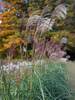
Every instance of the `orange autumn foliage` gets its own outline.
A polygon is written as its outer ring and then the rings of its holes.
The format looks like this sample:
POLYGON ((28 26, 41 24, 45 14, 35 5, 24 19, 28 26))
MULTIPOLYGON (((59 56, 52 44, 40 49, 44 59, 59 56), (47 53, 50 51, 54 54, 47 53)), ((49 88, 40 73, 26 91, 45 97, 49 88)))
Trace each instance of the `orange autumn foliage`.
POLYGON ((1 14, 0 15, 0 20, 2 20, 2 23, 0 25, 0 41, 1 45, 0 46, 0 53, 5 51, 9 48, 11 48, 11 45, 14 44, 17 46, 21 44, 22 43, 24 43, 24 40, 21 39, 19 35, 20 34, 19 30, 19 26, 21 26, 17 24, 18 20, 18 17, 17 19, 15 12, 16 14, 16 10, 14 6, 13 5, 15 3, 17 3, 15 1, 11 0, 8 1, 12 1, 12 5, 11 4, 8 5, 4 3, 4 7, 8 8, 6 9, 9 9, 1 14))

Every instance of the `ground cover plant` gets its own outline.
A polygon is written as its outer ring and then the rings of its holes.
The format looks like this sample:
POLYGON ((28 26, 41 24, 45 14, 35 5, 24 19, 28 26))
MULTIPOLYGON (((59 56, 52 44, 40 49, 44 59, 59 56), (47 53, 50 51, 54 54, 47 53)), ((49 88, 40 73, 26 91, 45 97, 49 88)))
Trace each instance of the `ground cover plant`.
POLYGON ((32 68, 26 68, 22 70, 20 69, 21 70, 17 70, 14 72, 9 72, 7 73, 2 70, 1 69, 0 82, 0 100, 74 100, 74 98, 73 98, 71 90, 68 84, 68 79, 67 74, 65 70, 64 64, 50 62, 46 61, 48 62, 41 64, 41 63, 37 65, 33 65, 32 68))

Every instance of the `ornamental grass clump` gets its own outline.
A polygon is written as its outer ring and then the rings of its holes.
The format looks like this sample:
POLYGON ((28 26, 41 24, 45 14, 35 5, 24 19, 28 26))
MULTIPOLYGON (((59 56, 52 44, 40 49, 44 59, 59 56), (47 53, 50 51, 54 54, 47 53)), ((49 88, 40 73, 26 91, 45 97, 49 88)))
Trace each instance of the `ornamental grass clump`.
MULTIPOLYGON (((35 52, 35 57, 37 55, 38 58, 45 58, 43 57, 47 58, 55 60, 53 59, 59 59, 64 57, 65 56, 67 56, 67 54, 65 50, 62 50, 65 48, 61 49, 62 46, 58 43, 53 42, 55 41, 49 40, 45 39, 47 40, 41 41, 38 43, 36 43, 35 52)), ((66 58, 67 57, 65 57, 65 58, 66 58)))
POLYGON ((56 63, 52 62, 48 62, 46 63, 37 65, 33 65, 33 67, 31 68, 26 69, 25 73, 22 76, 20 72, 21 71, 18 71, 19 75, 18 79, 19 81, 19 82, 15 80, 17 80, 16 75, 16 73, 8 73, 10 74, 5 73, 2 71, 1 70, 0 81, 0 100, 74 100, 75 98, 73 98, 68 82, 67 74, 65 70, 64 64, 56 63), (18 84, 16 83, 18 82, 18 84))

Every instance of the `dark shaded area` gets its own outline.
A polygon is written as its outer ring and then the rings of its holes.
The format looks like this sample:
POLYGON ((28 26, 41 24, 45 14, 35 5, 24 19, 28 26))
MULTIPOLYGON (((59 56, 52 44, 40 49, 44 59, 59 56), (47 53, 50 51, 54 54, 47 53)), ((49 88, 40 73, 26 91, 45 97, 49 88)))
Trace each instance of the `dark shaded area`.
POLYGON ((70 56, 69 60, 74 61, 75 61, 75 47, 70 47, 71 49, 66 50, 67 54, 70 56))

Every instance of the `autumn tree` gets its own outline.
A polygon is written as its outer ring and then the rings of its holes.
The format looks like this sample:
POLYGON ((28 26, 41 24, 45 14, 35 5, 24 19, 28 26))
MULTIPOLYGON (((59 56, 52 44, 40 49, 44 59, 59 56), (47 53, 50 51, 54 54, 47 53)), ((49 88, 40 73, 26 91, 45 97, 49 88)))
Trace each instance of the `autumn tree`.
POLYGON ((5 54, 8 49, 9 51, 10 47, 11 49, 13 44, 16 45, 15 48, 20 45, 20 43, 24 42, 23 41, 20 36, 20 30, 19 32, 20 22, 21 24, 20 18, 19 20, 17 14, 16 16, 17 9, 15 9, 14 5, 13 7, 14 1, 12 4, 10 3, 7 5, 7 4, 8 3, 4 3, 4 5, 6 5, 8 6, 7 7, 5 6, 5 8, 3 9, 5 9, 3 13, 1 14, 0 15, 1 16, 0 19, 2 22, 0 25, 0 31, 1 29, 0 36, 0 41, 1 43, 0 48, 0 52, 1 54, 5 54))

